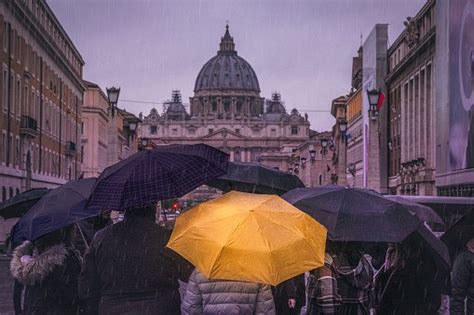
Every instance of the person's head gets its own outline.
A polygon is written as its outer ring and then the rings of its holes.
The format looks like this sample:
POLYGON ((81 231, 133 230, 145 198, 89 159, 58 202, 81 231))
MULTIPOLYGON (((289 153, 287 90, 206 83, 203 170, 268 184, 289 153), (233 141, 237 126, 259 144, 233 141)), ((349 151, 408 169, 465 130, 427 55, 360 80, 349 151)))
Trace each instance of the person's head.
POLYGON ((466 244, 466 248, 471 251, 474 251, 474 238, 471 238, 466 244))
POLYGON ((62 244, 69 246, 74 238, 75 230, 76 225, 72 225, 53 231, 33 241, 34 246, 40 253, 46 250, 55 245, 62 244))
POLYGON ((154 205, 146 205, 148 206, 139 207, 129 208, 125 211, 124 218, 126 220, 133 217, 143 217, 155 222, 155 215, 156 211, 154 205))

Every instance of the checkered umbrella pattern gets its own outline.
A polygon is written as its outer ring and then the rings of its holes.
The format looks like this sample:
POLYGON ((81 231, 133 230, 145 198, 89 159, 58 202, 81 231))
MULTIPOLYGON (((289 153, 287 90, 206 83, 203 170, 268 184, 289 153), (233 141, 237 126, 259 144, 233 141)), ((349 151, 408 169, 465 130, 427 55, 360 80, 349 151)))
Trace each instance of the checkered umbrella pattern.
POLYGON ((209 181, 226 173, 229 156, 224 152, 204 144, 194 145, 174 145, 160 146, 154 149, 139 152, 124 160, 105 169, 97 181, 86 208, 94 208, 104 210, 113 210, 122 211, 128 208, 145 206, 164 200, 180 197, 209 181))

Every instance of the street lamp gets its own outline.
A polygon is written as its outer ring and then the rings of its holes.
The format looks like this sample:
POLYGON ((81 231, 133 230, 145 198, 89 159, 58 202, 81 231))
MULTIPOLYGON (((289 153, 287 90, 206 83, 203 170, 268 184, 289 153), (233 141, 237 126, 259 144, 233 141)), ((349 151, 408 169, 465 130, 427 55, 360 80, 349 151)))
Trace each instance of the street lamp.
POLYGON ((375 120, 377 115, 378 115, 378 111, 377 104, 379 99, 380 93, 380 91, 376 89, 371 89, 373 90, 367 90, 367 93, 369 101, 369 113, 372 120, 375 120))
POLYGON ((322 155, 325 155, 326 154, 326 150, 328 145, 328 140, 326 138, 322 138, 321 141, 321 145, 322 149, 321 151, 322 155))
POLYGON ((347 129, 347 121, 344 119, 340 119, 339 124, 339 129, 342 137, 344 137, 346 133, 347 129))
POLYGON ((132 133, 134 133, 135 132, 137 127, 137 123, 135 122, 130 122, 129 124, 129 128, 132 133))
POLYGON ((309 145, 309 150, 311 162, 314 162, 316 158, 316 151, 313 144, 309 145))
POLYGON ((302 158, 301 159, 301 164, 302 168, 305 168, 307 159, 304 157, 302 158))
POLYGON ((120 92, 120 88, 112 87, 110 88, 106 88, 109 104, 111 107, 112 113, 112 117, 114 114, 116 105, 117 105, 120 92))

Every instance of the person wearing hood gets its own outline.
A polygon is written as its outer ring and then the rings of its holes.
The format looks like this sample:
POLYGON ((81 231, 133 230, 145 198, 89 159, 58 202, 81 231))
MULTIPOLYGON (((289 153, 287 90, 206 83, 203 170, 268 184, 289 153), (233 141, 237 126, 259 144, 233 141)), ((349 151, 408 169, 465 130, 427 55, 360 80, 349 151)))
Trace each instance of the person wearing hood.
POLYGON ((96 233, 89 248, 86 252, 79 281, 79 294, 85 305, 85 314, 179 314, 180 300, 178 280, 187 280, 192 271, 192 267, 182 258, 166 247, 171 232, 155 224, 155 206, 147 206, 142 208, 127 209, 123 221, 107 227, 96 233))
POLYGON ((474 238, 467 242, 465 250, 458 254, 454 261, 452 272, 452 294, 450 302, 450 309, 451 315, 455 315, 474 314, 474 238))
POLYGON ((253 314, 270 315, 275 314, 275 307, 271 289, 269 285, 254 283, 237 281, 217 280, 208 280, 202 273, 195 269, 189 279, 181 306, 181 313, 185 315, 211 314, 215 315, 240 314, 253 314))
POLYGON ((33 242, 27 241, 14 250, 10 268, 13 277, 25 286, 25 294, 23 312, 25 314, 75 314, 79 308, 77 288, 81 262, 79 253, 73 248, 71 244, 74 232, 74 227, 68 227, 50 233, 33 242))

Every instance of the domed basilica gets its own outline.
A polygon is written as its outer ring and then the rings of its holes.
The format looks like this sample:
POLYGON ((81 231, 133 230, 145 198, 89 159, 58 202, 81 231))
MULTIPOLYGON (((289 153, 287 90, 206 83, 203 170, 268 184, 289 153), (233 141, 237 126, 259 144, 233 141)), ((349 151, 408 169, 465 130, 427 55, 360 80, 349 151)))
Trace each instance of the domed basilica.
POLYGON ((309 137, 310 124, 306 115, 302 115, 295 109, 288 113, 278 93, 274 93, 268 100, 260 96, 260 88, 257 76, 251 65, 236 52, 234 41, 227 26, 216 55, 207 61, 198 73, 194 87, 194 96, 190 97, 190 109, 188 113, 178 90, 173 91, 171 100, 164 103, 162 114, 153 108, 147 116, 141 117, 143 122, 139 128, 139 137, 147 139, 157 144, 180 143, 184 144, 205 143, 229 152, 231 160, 250 162, 256 162, 262 154, 273 154, 281 151, 284 146, 295 147, 305 142, 309 137))

